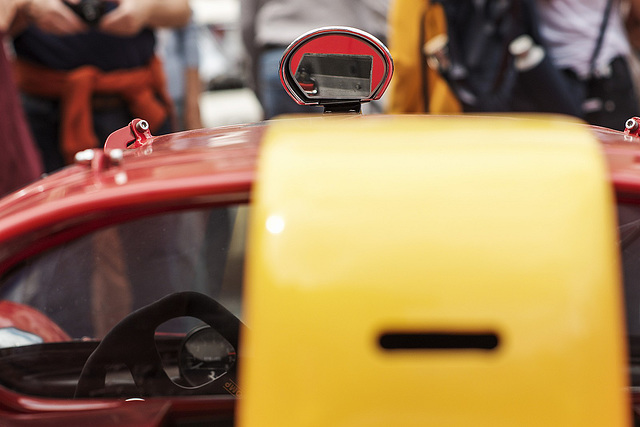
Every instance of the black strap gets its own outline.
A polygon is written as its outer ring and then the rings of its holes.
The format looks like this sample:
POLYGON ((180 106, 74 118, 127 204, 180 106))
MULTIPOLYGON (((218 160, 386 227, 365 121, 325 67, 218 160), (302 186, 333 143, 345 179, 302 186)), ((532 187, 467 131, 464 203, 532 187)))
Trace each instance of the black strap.
POLYGON ((591 57, 589 65, 589 77, 593 77, 595 69, 595 63, 601 49, 604 36, 607 27, 612 6, 613 0, 608 0, 604 11, 603 18, 602 23, 601 21, 600 29, 594 50, 591 57))
POLYGON ((430 83, 426 53, 424 51, 424 46, 426 42, 426 27, 425 23, 427 16, 429 6, 427 6, 421 19, 419 32, 420 36, 419 44, 421 65, 420 67, 421 71, 422 92, 424 103, 424 113, 430 113, 430 83))

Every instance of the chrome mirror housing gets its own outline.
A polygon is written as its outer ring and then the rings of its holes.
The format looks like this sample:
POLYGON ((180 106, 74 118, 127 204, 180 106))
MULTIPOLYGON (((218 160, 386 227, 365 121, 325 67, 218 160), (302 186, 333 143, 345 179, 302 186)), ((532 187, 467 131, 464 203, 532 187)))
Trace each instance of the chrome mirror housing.
POLYGON ((388 86, 393 73, 393 61, 387 48, 375 37, 363 31, 347 27, 324 27, 306 33, 289 45, 282 57, 279 70, 281 82, 288 93, 299 105, 323 105, 326 112, 360 112, 360 104, 380 98, 388 86))

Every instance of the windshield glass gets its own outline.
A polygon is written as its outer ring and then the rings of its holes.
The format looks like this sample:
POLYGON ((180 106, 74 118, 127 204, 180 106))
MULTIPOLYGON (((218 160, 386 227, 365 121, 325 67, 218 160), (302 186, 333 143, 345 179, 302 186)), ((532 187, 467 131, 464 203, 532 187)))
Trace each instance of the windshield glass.
POLYGON ((620 203, 618 204, 619 236, 623 267, 625 305, 631 364, 631 381, 634 386, 640 386, 640 372, 634 368, 640 361, 640 205, 620 203))
MULTIPOLYGON (((168 395, 239 395, 241 388, 236 381, 236 357, 239 352, 238 331, 242 324, 242 280, 248 206, 242 206, 172 212, 107 227, 61 245, 21 263, 0 279, 0 384, 21 393, 58 398, 91 397, 138 397, 168 395)), ((640 387, 640 372, 634 366, 640 365, 640 215, 640 205, 618 204, 620 248, 622 254, 627 324, 631 362, 631 382, 640 387)))
POLYGON ((630 364, 630 380, 633 387, 640 387, 640 205, 629 203, 618 203, 619 239, 623 265, 624 293, 630 364))
POLYGON ((0 282, 0 374, 0 383, 7 387, 27 394, 57 397, 141 396, 199 394, 237 394, 238 387, 234 377, 241 315, 241 290, 247 206, 229 207, 175 212, 144 218, 99 230, 57 247, 24 262, 3 277, 0 282))

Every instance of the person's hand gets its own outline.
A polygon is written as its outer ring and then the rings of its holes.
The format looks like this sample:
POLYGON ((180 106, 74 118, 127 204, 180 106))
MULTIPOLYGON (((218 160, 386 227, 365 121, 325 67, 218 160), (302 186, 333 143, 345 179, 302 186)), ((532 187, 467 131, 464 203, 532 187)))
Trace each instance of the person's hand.
POLYGON ((0 32, 6 32, 12 22, 17 11, 25 2, 24 0, 0 0, 0 32))
POLYGON ((145 0, 113 0, 114 3, 119 3, 116 8, 102 17, 98 26, 99 30, 113 35, 126 37, 138 34, 147 24, 150 12, 150 2, 145 0))
POLYGON ((117 3, 117 7, 103 16, 98 25, 98 29, 102 31, 113 35, 129 37, 137 34, 146 27, 154 28, 161 27, 180 27, 187 24, 191 15, 188 0, 105 0, 113 3, 117 3))
MULTIPOLYGON (((27 0, 23 7, 30 21, 40 28, 43 31, 58 35, 69 35, 84 32, 88 30, 88 26, 75 13, 71 8, 64 4, 62 0, 27 0)), ((67 0, 71 3, 77 3, 81 0, 67 0)))

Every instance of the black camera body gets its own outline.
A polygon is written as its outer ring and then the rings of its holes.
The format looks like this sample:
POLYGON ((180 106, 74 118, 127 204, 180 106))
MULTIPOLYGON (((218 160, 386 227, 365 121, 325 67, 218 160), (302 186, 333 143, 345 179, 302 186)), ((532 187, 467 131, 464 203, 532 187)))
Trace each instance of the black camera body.
POLYGON ((82 0, 76 4, 70 3, 65 1, 65 4, 69 7, 88 24, 91 26, 96 26, 104 14, 108 12, 106 2, 103 0, 82 0))

